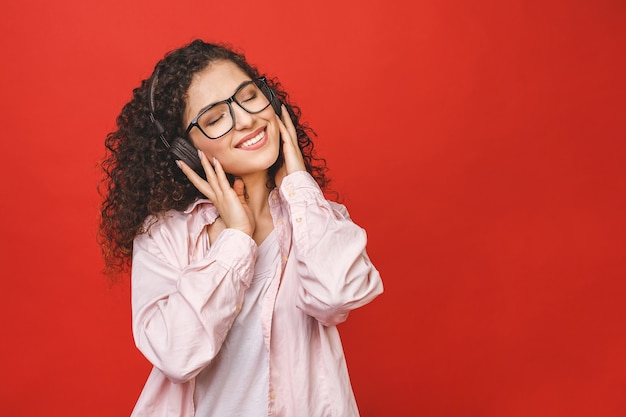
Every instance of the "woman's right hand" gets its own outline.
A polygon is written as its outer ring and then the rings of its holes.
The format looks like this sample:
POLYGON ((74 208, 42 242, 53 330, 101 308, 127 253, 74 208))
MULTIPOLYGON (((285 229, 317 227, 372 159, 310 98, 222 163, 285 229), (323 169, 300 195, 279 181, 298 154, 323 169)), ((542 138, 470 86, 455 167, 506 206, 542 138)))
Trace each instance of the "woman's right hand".
POLYGON ((177 164, 188 178, 200 192, 210 199, 217 209, 226 227, 237 229, 251 236, 255 229, 254 218, 245 198, 244 182, 239 178, 236 178, 232 188, 221 165, 214 157, 212 166, 202 151, 198 151, 199 157, 207 177, 206 181, 202 178, 186 164, 182 161, 177 161, 177 164))

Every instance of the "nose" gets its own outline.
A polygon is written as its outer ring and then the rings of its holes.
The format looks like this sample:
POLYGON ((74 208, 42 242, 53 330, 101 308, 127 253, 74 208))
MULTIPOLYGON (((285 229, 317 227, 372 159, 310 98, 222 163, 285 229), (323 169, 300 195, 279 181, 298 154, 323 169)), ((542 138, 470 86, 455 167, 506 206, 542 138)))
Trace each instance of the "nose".
POLYGON ((237 102, 233 103, 234 123, 235 129, 239 130, 248 128, 252 126, 254 121, 254 115, 249 113, 240 106, 237 102))

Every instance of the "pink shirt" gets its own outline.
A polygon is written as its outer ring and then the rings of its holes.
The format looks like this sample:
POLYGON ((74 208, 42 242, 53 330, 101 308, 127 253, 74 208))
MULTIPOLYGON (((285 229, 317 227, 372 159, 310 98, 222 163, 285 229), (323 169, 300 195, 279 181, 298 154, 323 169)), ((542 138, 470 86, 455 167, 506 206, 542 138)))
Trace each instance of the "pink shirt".
MULTIPOLYGON (((326 200, 312 177, 307 172, 298 172, 285 177, 281 186, 270 193, 269 203, 280 248, 281 258, 264 299, 261 312, 264 342, 270 353, 269 370, 268 415, 288 417, 350 417, 359 415, 352 391, 340 339, 336 326, 347 318, 349 311, 367 304, 383 291, 380 276, 366 254, 366 232, 350 220, 345 207, 326 200)), ((136 417, 194 417, 193 396, 196 376, 215 358, 238 312, 254 272, 257 245, 249 236, 235 229, 225 229, 211 246, 205 228, 219 216, 209 200, 198 200, 184 212, 170 211, 150 228, 149 232, 138 236, 134 243, 132 274, 133 331, 137 347, 154 366, 132 414, 136 417)))

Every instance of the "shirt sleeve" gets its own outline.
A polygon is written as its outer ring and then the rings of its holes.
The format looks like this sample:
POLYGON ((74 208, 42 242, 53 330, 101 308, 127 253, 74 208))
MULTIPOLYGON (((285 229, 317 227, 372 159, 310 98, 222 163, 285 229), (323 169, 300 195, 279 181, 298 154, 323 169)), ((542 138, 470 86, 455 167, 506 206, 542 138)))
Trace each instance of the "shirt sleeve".
POLYGON ((194 377, 211 362, 217 354, 241 307, 245 291, 249 286, 254 270, 257 246, 248 235, 233 229, 226 229, 219 236, 203 258, 186 265, 176 261, 180 253, 189 250, 182 243, 184 239, 173 237, 160 230, 138 236, 134 241, 132 274, 133 333, 137 347, 152 364, 159 369, 174 383, 184 382, 194 377))
POLYGON ((372 264, 366 252, 367 235, 365 231, 351 220, 344 206, 325 199, 321 190, 313 178, 306 172, 297 172, 285 177, 281 186, 281 193, 288 203, 293 232, 293 248, 297 263, 297 269, 300 282, 297 304, 299 308, 325 325, 335 325, 342 322, 347 318, 349 311, 367 304, 384 291, 379 272, 372 264))

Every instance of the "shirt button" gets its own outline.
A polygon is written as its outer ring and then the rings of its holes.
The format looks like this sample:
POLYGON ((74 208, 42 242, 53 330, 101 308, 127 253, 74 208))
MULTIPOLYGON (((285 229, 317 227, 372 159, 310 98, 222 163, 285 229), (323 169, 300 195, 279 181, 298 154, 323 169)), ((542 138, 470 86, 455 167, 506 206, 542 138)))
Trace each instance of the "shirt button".
POLYGON ((298 217, 300 218, 296 218, 296 222, 298 222, 298 223, 302 221, 302 218, 298 217))
POLYGON ((284 224, 283 220, 278 220, 278 225, 283 225, 284 224))
POLYGON ((237 306, 237 310, 240 311, 242 309, 242 305, 240 302, 237 306))
POLYGON ((270 399, 274 400, 275 398, 275 391, 271 390, 273 391, 270 391, 270 399))

